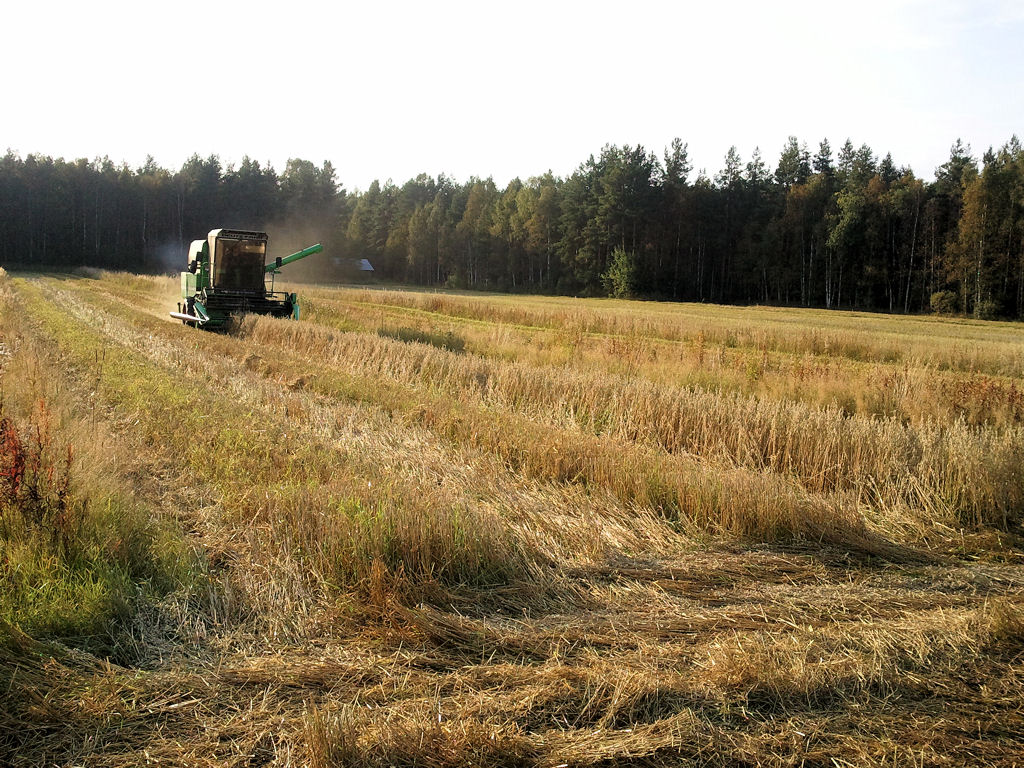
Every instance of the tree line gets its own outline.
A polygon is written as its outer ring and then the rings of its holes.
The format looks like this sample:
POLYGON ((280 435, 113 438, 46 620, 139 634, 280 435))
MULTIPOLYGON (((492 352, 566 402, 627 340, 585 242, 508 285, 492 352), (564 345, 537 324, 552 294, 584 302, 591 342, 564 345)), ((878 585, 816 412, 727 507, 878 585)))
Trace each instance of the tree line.
POLYGON ((498 187, 491 178, 464 181, 422 174, 401 184, 373 182, 365 191, 345 192, 332 165, 291 158, 281 172, 248 158, 225 168, 217 156, 190 158, 174 173, 149 160, 138 169, 106 159, 69 161, 8 151, 0 162, 0 263, 33 266, 95 266, 139 271, 178 270, 188 242, 219 226, 293 232, 297 249, 308 239, 322 240, 333 258, 322 262, 319 279, 341 278, 337 266, 353 258, 369 258, 380 279, 428 286, 695 301, 761 303, 910 312, 932 309, 988 317, 1024 317, 1024 153, 1016 136, 977 159, 959 139, 930 183, 864 144, 857 149, 848 139, 835 153, 826 139, 814 153, 791 136, 772 168, 756 148, 747 162, 731 147, 717 175, 694 174, 686 144, 676 138, 660 157, 639 146, 607 145, 563 179, 550 173, 498 187))

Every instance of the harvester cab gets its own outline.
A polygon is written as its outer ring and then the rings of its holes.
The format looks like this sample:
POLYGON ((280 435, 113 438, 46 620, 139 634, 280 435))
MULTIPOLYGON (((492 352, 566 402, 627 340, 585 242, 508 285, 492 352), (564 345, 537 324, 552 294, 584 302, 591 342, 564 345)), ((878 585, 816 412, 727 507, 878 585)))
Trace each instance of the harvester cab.
POLYGON ((264 232, 223 229, 211 230, 206 240, 193 240, 188 251, 188 269, 181 273, 181 300, 176 311, 169 314, 188 325, 210 329, 221 328, 233 314, 253 313, 298 319, 299 309, 296 293, 274 291, 274 279, 282 266, 321 251, 323 246, 317 244, 285 257, 278 257, 269 264, 265 263, 268 237, 264 232))

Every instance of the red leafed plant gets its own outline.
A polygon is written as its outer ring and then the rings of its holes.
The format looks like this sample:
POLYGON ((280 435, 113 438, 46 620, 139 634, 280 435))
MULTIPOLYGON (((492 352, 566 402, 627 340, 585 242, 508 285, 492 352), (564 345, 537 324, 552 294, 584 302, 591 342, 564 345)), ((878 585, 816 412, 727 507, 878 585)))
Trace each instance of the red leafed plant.
POLYGON ((40 399, 32 420, 27 439, 14 422, 4 414, 0 402, 0 521, 9 525, 12 512, 19 512, 22 524, 50 537, 54 545, 66 551, 74 540, 81 518, 81 511, 71 500, 71 469, 73 461, 73 450, 68 446, 64 462, 57 462, 54 457, 55 449, 50 432, 50 414, 45 402, 40 399))

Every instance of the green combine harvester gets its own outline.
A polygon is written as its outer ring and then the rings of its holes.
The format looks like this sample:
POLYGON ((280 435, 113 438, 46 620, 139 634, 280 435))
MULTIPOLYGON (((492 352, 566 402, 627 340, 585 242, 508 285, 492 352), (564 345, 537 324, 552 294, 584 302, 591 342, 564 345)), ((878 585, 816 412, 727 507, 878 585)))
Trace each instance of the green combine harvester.
POLYGON ((267 233, 216 228, 210 232, 206 240, 194 240, 189 247, 188 270, 181 273, 181 296, 184 301, 178 303, 178 311, 170 313, 171 317, 181 320, 184 324, 207 329, 222 328, 231 316, 246 313, 266 314, 276 317, 300 317, 296 293, 274 292, 274 278, 283 266, 323 250, 319 243, 285 257, 279 257, 269 264, 265 263, 268 238, 267 233), (271 280, 269 290, 266 281, 268 274, 271 280))

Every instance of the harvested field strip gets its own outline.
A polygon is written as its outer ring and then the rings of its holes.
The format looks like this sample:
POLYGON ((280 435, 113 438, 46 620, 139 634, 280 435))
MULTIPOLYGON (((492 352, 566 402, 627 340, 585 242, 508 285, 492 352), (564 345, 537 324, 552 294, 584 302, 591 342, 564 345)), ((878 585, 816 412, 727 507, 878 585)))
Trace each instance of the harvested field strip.
MULTIPOLYGON (((784 497, 791 509, 809 509, 784 488, 791 477, 813 494, 855 490, 854 499, 882 509, 921 509, 927 519, 957 525, 981 522, 1004 525, 1021 505, 1023 490, 1024 427, 992 431, 957 422, 947 427, 912 428, 891 420, 848 418, 835 409, 820 410, 794 404, 667 387, 489 361, 417 344, 412 345, 364 334, 342 334, 307 324, 279 324, 265 318, 249 318, 239 331, 261 349, 278 349, 278 359, 302 349, 289 373, 315 391, 367 398, 385 382, 385 399, 376 403, 408 413, 413 406, 416 419, 456 440, 470 433, 476 443, 517 466, 555 480, 583 480, 604 485, 622 498, 678 511, 701 526, 711 522, 738 533, 774 536, 787 532, 813 535, 815 524, 803 531, 788 521, 785 511, 773 511, 750 499, 784 497), (715 497, 723 459, 772 483, 767 497, 740 477, 723 488, 722 495, 736 500, 736 506, 759 510, 745 519, 704 507, 688 493, 673 495, 678 482, 671 466, 695 467, 685 454, 720 460, 709 465, 716 475, 712 483, 698 483, 697 499, 715 497), (444 397, 420 406, 404 386, 420 390, 426 385, 459 398, 455 412, 444 397), (621 440, 685 455, 682 463, 639 449, 624 453, 621 440), (491 416, 493 406, 528 417, 523 426, 491 416), (558 436, 567 423, 586 430, 576 441, 558 436), (549 424, 552 442, 537 441, 538 424, 549 424), (330 369, 358 378, 337 383, 327 376, 330 369), (488 410, 469 414, 466 402, 481 402, 488 410), (312 353, 321 362, 314 373, 305 362, 312 353), (494 423, 493 439, 486 439, 487 423, 494 423), (628 465, 629 457, 639 457, 640 465, 628 465), (514 437, 525 435, 520 448, 514 437)), ((820 520, 855 518, 828 510, 808 517, 820 520)), ((281 363, 267 358, 257 362, 270 370, 281 363)), ((169 333, 167 323, 152 326, 169 333)))
MULTIPOLYGON (((136 325, 127 325, 113 316, 80 301, 66 292, 53 297, 89 324, 102 327, 106 334, 156 362, 194 370, 209 387, 220 386, 231 392, 237 403, 266 411, 268 420, 287 420, 285 428, 319 442, 327 441, 345 450, 352 461, 363 455, 367 463, 377 462, 370 470, 372 476, 397 470, 418 482, 415 492, 435 497, 439 492, 465 494, 466 503, 495 496, 495 509, 514 504, 517 516, 536 508, 536 523, 546 529, 578 535, 556 554, 567 559, 594 550, 605 537, 638 551, 648 545, 671 546, 665 535, 657 531, 665 525, 643 509, 618 510, 610 505, 611 498, 574 487, 554 489, 523 483, 521 477, 509 475, 502 464, 490 461, 486 455, 464 456, 434 444, 429 432, 416 432, 404 411, 416 413, 423 407, 402 387, 383 387, 370 380, 343 381, 345 397, 326 401, 307 391, 308 385, 291 378, 295 373, 309 370, 304 360, 299 368, 285 366, 288 352, 267 361, 254 355, 249 348, 227 337, 204 334, 181 336, 178 327, 142 316, 136 318, 136 325), (637 533, 630 533, 628 525, 605 531, 589 509, 601 511, 608 519, 620 518, 636 522, 637 533), (545 526, 543 508, 556 509, 566 505, 568 514, 545 526), (402 429, 396 439, 395 424, 390 414, 394 414, 402 429), (365 407, 379 403, 387 413, 365 407), (153 329, 151 333, 138 334, 138 327, 153 329), (203 340, 203 349, 193 345, 196 340, 203 340), (482 465, 467 474, 473 463, 482 465)), ((390 488, 393 481, 374 487, 390 488)))
POLYGON ((143 487, 130 494, 125 489, 132 477, 99 403, 78 403, 60 379, 46 374, 51 364, 47 350, 34 340, 8 281, 0 277, 0 435, 0 643, 12 624, 32 633, 74 638, 86 647, 114 654, 130 653, 116 627, 137 606, 151 604, 176 587, 193 582, 198 565, 179 526, 155 514, 143 487), (22 386, 8 387, 10 380, 22 386))
MULTIPOLYGON (((407 651, 391 659, 356 649, 336 651, 336 655, 263 656, 223 665, 214 674, 130 677, 107 665, 91 670, 72 659, 5 681, 32 690, 64 690, 72 678, 97 690, 89 710, 65 695, 49 697, 48 748, 55 754, 75 752, 74 738, 83 726, 91 726, 109 766, 123 764, 143 739, 151 755, 188 755, 199 764, 217 764, 246 750, 281 760, 288 745, 306 741, 312 763, 346 748, 366 762, 436 764, 447 751, 488 756, 499 764, 556 765, 559 761, 592 766, 611 756, 623 761, 645 755, 671 762, 697 758, 710 742, 734 756, 748 750, 764 764, 785 764, 772 754, 799 754, 813 747, 837 750, 847 759, 888 756, 938 758, 946 748, 966 749, 988 763, 1009 765, 1021 745, 1023 714, 1012 693, 1021 683, 1004 661, 1019 636, 1019 610, 1002 603, 987 609, 916 614, 883 629, 863 624, 844 629, 771 633, 730 629, 705 643, 677 645, 678 635, 652 636, 642 630, 618 640, 621 630, 610 626, 606 654, 596 644, 566 660, 561 654, 532 662, 495 660, 492 638, 428 611, 417 619, 429 637, 430 654, 407 651), (964 688, 980 673, 996 681, 979 694, 964 688), (936 691, 964 698, 962 705, 935 707, 936 691), (681 720, 695 725, 690 738, 676 727, 681 720), (481 647, 488 649, 488 663, 472 662, 481 647), (932 728, 930 740, 914 737, 919 728, 932 728), (275 722, 273 741, 258 735, 275 722), (795 744, 787 743, 793 727, 803 734, 795 744), (154 723, 161 723, 164 735, 149 736, 154 723), (112 714, 118 726, 115 730, 102 724, 112 714)), ((497 630, 497 640, 515 643, 497 630)))
MULTIPOLYGON (((179 452, 200 478, 219 490, 223 522, 234 531, 227 556, 244 561, 256 552, 277 553, 276 573, 263 567, 233 570, 250 581, 240 592, 253 600, 289 598, 295 602, 295 619, 308 612, 308 602, 323 595, 323 584, 368 584, 374 562, 401 569, 415 587, 469 584, 507 583, 535 568, 530 554, 491 513, 481 508, 447 507, 439 494, 426 495, 422 486, 405 487, 367 459, 351 451, 287 434, 288 418, 268 411, 255 420, 260 428, 243 432, 234 425, 254 420, 255 414, 242 402, 235 406, 222 403, 213 411, 209 406, 219 392, 192 379, 189 385, 133 352, 116 344, 102 348, 104 361, 99 385, 113 402, 136 413, 158 449, 179 452), (284 596, 265 594, 273 580, 284 596), (268 485, 266 477, 281 478, 268 485)), ((85 325, 73 325, 25 287, 31 313, 43 322, 68 354, 85 365, 109 337, 85 325)), ((175 360, 174 352, 142 337, 139 341, 167 362, 175 360)))
MULTIPOLYGON (((582 435, 554 425, 546 428, 512 415, 495 415, 484 401, 475 409, 469 404, 480 398, 466 390, 471 399, 456 402, 414 390, 416 363, 400 377, 386 365, 387 349, 374 355, 351 349, 325 351, 317 374, 301 385, 312 390, 378 404, 461 445, 468 445, 497 456, 516 471, 541 480, 584 483, 611 491, 619 498, 640 506, 657 507, 699 528, 770 539, 798 536, 827 540, 855 550, 895 556, 900 551, 867 532, 854 508, 840 500, 806 493, 768 472, 707 466, 684 456, 673 457, 613 436, 582 435), (352 360, 354 354, 364 357, 368 366, 358 370, 348 365, 341 380, 330 376, 328 364, 352 360), (390 383, 381 388, 380 379, 390 383), (378 361, 383 368, 373 370, 378 361)), ((252 337, 258 347, 276 346, 279 353, 248 363, 280 380, 308 370, 309 338, 263 338, 260 333, 264 319, 250 318, 239 329, 243 338, 252 337), (288 351, 296 348, 305 349, 301 357, 288 351)), ((409 353, 404 345, 361 336, 372 345, 393 346, 396 361, 409 353)), ((153 325, 156 332, 167 330, 167 324, 153 325)), ((421 378, 429 385, 432 381, 425 371, 421 378)))

